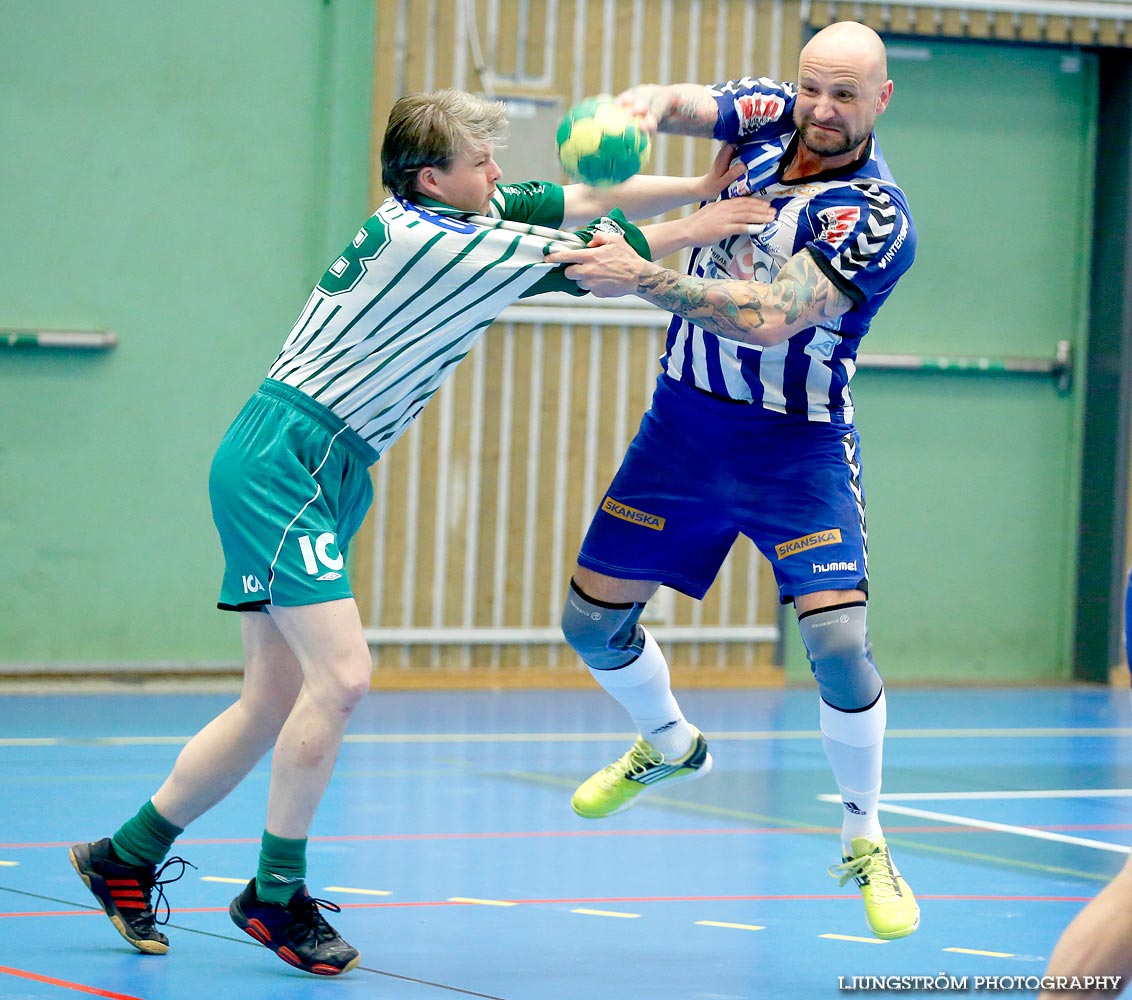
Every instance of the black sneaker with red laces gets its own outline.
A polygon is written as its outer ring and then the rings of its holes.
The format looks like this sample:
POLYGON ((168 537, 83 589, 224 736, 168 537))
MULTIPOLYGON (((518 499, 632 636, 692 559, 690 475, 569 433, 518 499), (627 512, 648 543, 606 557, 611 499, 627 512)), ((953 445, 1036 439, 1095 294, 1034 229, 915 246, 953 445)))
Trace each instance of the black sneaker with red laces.
POLYGON ((287 905, 265 902, 256 895, 254 878, 230 906, 230 915, 234 923, 254 939, 273 951, 283 960, 293 966, 313 974, 325 976, 340 975, 353 969, 361 961, 359 952, 343 940, 319 912, 320 907, 335 912, 342 912, 336 904, 311 897, 304 885, 287 905))
POLYGON ((157 923, 168 923, 170 913, 163 886, 180 879, 189 863, 178 857, 170 858, 158 870, 155 865, 132 866, 121 860, 116 853, 109 837, 95 842, 74 845, 69 852, 71 864, 101 905, 115 928, 131 945, 146 954, 165 954, 170 946, 167 937, 155 928, 157 923), (151 892, 156 888, 158 893, 157 900, 158 909, 164 906, 164 919, 159 919, 151 905, 151 892), (174 863, 181 866, 177 876, 162 880, 161 875, 174 863))

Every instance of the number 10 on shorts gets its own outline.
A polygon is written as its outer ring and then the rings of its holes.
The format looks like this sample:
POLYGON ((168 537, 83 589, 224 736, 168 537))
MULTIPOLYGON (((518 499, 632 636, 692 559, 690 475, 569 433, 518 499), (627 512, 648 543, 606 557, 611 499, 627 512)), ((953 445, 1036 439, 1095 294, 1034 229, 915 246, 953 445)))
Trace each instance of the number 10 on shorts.
POLYGON ((320 574, 324 569, 341 570, 344 564, 344 557, 337 550, 336 539, 333 533, 326 532, 321 534, 314 540, 313 545, 309 535, 298 535, 298 542, 302 555, 305 568, 309 575, 320 574), (328 550, 333 547, 335 555, 330 555, 328 550))

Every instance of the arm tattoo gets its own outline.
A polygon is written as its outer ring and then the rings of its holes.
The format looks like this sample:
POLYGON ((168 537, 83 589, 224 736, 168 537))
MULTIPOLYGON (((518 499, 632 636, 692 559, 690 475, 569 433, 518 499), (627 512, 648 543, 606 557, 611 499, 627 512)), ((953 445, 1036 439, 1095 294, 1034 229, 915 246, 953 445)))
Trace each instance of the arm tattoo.
POLYGON ((685 275, 665 269, 647 275, 638 283, 637 294, 649 301, 695 323, 703 329, 729 339, 760 346, 772 346, 799 331, 831 320, 848 311, 854 303, 818 267, 808 252, 803 250, 791 259, 771 283, 737 279, 708 279, 685 275))
POLYGON ((666 88, 664 104, 659 113, 659 131, 712 139, 718 115, 717 105, 704 86, 691 84, 676 84, 666 88))

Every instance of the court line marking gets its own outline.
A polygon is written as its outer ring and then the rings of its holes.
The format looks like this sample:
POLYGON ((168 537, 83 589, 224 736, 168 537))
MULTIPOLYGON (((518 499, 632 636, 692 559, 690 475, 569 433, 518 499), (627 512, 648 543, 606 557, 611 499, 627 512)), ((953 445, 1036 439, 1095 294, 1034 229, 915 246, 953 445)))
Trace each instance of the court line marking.
POLYGON ((247 885, 248 879, 244 878, 238 878, 211 876, 201 876, 199 881, 214 883, 230 884, 247 885))
POLYGON ((1016 825, 990 822, 967 817, 880 803, 878 809, 898 814, 967 826, 998 832, 1008 833, 1040 840, 1062 843, 1126 855, 1132 852, 1132 847, 1062 834, 1016 825))
MULTIPOLYGON (((557 906, 586 903, 593 904, 716 902, 760 902, 764 903, 826 901, 853 903, 859 897, 847 893, 799 894, 712 896, 592 897, 520 899, 505 902, 510 906, 557 906)), ((1081 904, 1089 901, 1093 896, 1002 895, 998 894, 929 894, 918 895, 921 901, 1068 903, 1081 904)), ((75 917, 100 917, 104 915, 101 908, 53 897, 0 887, 0 892, 57 903, 74 907, 68 910, 0 912, 0 919, 75 917)), ((405 909, 467 905, 449 900, 417 900, 413 901, 342 903, 342 909, 405 909)), ((171 910, 171 914, 206 913, 227 913, 227 906, 177 907, 171 910)), ((229 940, 240 940, 170 923, 174 928, 229 940)), ((640 916, 617 911, 596 911, 617 916, 640 916)))
POLYGON ((765 926, 707 920, 697 920, 694 924, 702 926, 745 930, 750 931, 757 931, 766 930, 765 926))
MULTIPOLYGON (((787 818, 755 813, 750 811, 712 805, 664 796, 652 791, 637 808, 665 808, 696 815, 720 817, 748 822, 770 823, 800 834, 827 833, 827 829, 787 818)), ((1090 881, 1107 882, 1111 876, 1043 864, 1027 860, 947 847, 901 837, 887 836, 888 843, 893 846, 909 847, 926 853, 986 862, 1004 867, 1070 876, 1090 881)), ((504 776, 525 782, 572 789, 576 786, 574 781, 538 772, 508 771, 504 776)), ((828 796, 830 801, 840 803, 840 797, 828 796)))
POLYGON ((509 907, 518 905, 516 901, 496 900, 468 897, 449 897, 447 902, 503 907, 509 907))
POLYGON ((617 918, 640 918, 640 914, 601 910, 585 908, 574 908, 570 912, 579 914, 617 918))
POLYGON ((831 933, 818 934, 820 938, 870 944, 888 944, 889 941, 875 938, 868 938, 856 936, 843 935, 831 933))
POLYGON ((882 793, 881 802, 906 801, 930 801, 1026 799, 1095 798, 1121 798, 1132 797, 1132 789, 1061 789, 1057 790, 1022 790, 906 793, 882 793))
POLYGON ((1001 958, 1010 958, 1015 957, 1015 953, 1006 953, 995 951, 991 951, 961 948, 962 947, 948 947, 941 949, 946 952, 1001 958))
POLYGON ((71 982, 26 971, 0 965, 0 973, 52 986, 56 986, 113 1000, 141 1000, 131 995, 114 992, 71 982))
MULTIPOLYGON (((890 804, 882 800, 878 803, 877 810, 926 819, 996 832, 1008 833, 1031 838, 1086 847, 1115 853, 1128 854, 1132 853, 1132 847, 1061 834, 1029 827, 994 822, 968 817, 890 804)), ((841 802, 840 796, 823 794, 818 796, 820 800, 830 802, 841 802)))
MULTIPOLYGON (((633 741, 637 733, 579 733, 575 732, 527 733, 401 733, 347 734, 342 742, 359 744, 536 743, 560 742, 584 743, 633 741)), ((1132 737, 1132 728, 1122 727, 1087 728, 1083 727, 1038 727, 1020 728, 998 727, 989 728, 891 729, 886 731, 886 739, 1050 738, 1132 737)), ((0 747, 38 747, 83 745, 108 746, 184 745, 192 736, 154 736, 59 737, 16 737, 0 738, 0 747)), ((817 727, 803 730, 726 731, 710 734, 713 741, 819 740, 822 735, 817 727)))
POLYGON ((335 886, 324 886, 323 891, 329 892, 379 896, 391 896, 393 891, 335 886))

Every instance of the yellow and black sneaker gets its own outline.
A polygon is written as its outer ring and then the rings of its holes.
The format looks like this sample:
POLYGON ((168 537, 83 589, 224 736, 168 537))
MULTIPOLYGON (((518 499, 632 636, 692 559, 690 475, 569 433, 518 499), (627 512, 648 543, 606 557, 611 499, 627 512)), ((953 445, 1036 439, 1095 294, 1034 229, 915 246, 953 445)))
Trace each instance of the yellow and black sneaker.
POLYGON ((115 928, 131 945, 146 954, 165 954, 169 947, 168 937, 156 929, 156 924, 168 923, 170 912, 163 886, 180 879, 189 863, 178 857, 170 858, 158 870, 155 865, 132 866, 121 860, 115 853, 110 838, 104 838, 96 842, 77 844, 70 848, 69 855, 73 867, 99 902, 115 928), (160 876, 174 863, 181 866, 177 876, 162 880, 160 876), (164 918, 160 920, 151 904, 151 893, 157 888, 157 908, 164 908, 164 918))
POLYGON ((254 939, 273 951, 284 961, 297 968, 316 975, 333 976, 348 972, 360 963, 360 953, 345 941, 321 915, 319 907, 341 913, 340 907, 331 902, 311 897, 304 885, 286 905, 262 901, 257 895, 254 878, 230 906, 230 916, 234 923, 254 939))
POLYGON ((911 934, 918 928, 920 919, 919 908, 912 891, 893 862, 884 837, 873 838, 854 838, 851 843, 852 857, 843 857, 843 863, 829 867, 830 876, 839 879, 840 886, 853 879, 861 891, 864 901, 867 921, 874 936, 883 939, 897 939, 911 934))
POLYGON ((694 737, 692 746, 684 756, 671 761, 640 737, 622 757, 593 775, 577 788, 571 800, 572 809, 583 818, 598 819, 613 815, 630 807, 642 791, 662 783, 671 784, 704 776, 711 770, 712 761, 707 742, 701 733, 693 727, 694 737))

